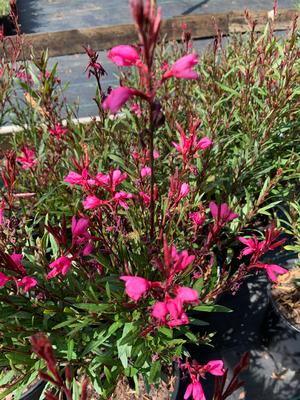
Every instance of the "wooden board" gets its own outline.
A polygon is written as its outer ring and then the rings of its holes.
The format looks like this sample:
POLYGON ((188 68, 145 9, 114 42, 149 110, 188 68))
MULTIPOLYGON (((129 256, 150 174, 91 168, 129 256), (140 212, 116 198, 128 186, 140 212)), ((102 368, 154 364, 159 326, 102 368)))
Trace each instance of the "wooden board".
MULTIPOLYGON (((129 24, 102 27, 97 27, 46 33, 25 34, 24 37, 29 46, 24 50, 23 58, 29 58, 32 49, 38 57, 44 49, 48 49, 50 57, 83 53, 83 46, 89 45, 96 50, 104 50, 120 44, 128 44, 137 42, 137 37, 134 26, 135 25, 129 24)), ((243 12, 232 12, 230 13, 208 14, 189 15, 171 18, 163 21, 162 28, 162 35, 167 35, 168 39, 180 40, 182 34, 181 24, 185 23, 195 39, 207 38, 215 36, 217 25, 224 35, 236 32, 245 32, 249 28, 243 12)), ((280 10, 275 21, 275 30, 287 30, 291 24, 292 19, 300 13, 296 10, 280 10)), ((270 17, 268 11, 251 12, 252 18, 258 22, 256 29, 261 30, 265 25, 270 17)), ((0 57, 3 53, 3 45, 0 43, 0 57)))

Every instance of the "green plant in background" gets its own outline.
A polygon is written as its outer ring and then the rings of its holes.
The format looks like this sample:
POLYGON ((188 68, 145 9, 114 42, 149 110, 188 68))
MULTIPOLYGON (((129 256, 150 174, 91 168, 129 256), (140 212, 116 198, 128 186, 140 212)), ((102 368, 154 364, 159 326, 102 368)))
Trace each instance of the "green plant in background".
POLYGON ((8 16, 10 12, 10 4, 9 0, 0 0, 0 18, 4 16, 8 16))

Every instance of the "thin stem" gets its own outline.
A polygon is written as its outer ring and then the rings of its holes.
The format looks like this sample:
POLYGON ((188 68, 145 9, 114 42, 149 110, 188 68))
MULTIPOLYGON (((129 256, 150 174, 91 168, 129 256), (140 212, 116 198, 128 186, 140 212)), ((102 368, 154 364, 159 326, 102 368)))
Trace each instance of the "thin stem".
POLYGON ((154 216, 155 212, 154 199, 154 186, 155 182, 154 169, 154 154, 153 156, 154 150, 154 126, 152 114, 152 105, 150 102, 150 130, 149 134, 150 146, 150 158, 151 178, 151 182, 150 203, 150 237, 151 243, 154 239, 154 216))

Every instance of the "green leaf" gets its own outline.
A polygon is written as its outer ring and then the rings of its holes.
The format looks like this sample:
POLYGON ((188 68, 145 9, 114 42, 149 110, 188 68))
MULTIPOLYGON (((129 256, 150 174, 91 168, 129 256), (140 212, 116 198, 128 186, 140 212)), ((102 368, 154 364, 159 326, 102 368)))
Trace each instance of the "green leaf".
POLYGON ((161 365, 160 361, 156 361, 154 362, 153 362, 150 369, 149 382, 151 384, 155 383, 157 379, 160 375, 161 371, 161 365))
POLYGON ((101 313, 105 311, 109 311, 113 312, 112 307, 112 305, 108 304, 96 304, 82 303, 78 303, 73 306, 93 313, 101 313))
POLYGON ((172 329, 168 328, 165 326, 161 326, 158 331, 166 336, 171 339, 173 338, 173 333, 172 329))
POLYGON ((224 306, 215 304, 217 305, 203 305, 197 306, 193 308, 193 311, 210 312, 232 312, 232 310, 224 306))
POLYGON ((118 357, 121 361, 124 368, 128 368, 128 359, 131 355, 132 345, 128 343, 133 343, 135 342, 131 339, 136 337, 137 332, 136 330, 136 326, 132 323, 127 323, 124 325, 122 337, 117 341, 118 357))

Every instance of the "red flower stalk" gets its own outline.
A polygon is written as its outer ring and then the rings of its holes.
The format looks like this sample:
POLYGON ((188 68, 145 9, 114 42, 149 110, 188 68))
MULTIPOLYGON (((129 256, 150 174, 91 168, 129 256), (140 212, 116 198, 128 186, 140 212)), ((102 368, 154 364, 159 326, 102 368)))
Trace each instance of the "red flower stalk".
POLYGON ((133 19, 138 33, 139 39, 143 49, 144 54, 145 62, 149 71, 151 71, 153 60, 154 52, 158 37, 161 21, 161 8, 156 9, 154 2, 150 0, 145 0, 145 5, 143 0, 130 0, 129 4, 130 4, 133 19))
MULTIPOLYGON (((52 376, 47 373, 41 371, 39 372, 40 378, 53 384, 62 390, 67 400, 72 400, 72 396, 71 392, 67 387, 60 375, 58 366, 51 343, 46 335, 42 333, 39 333, 31 337, 32 350, 37 354, 37 356, 45 361, 47 366, 47 369, 51 372, 52 376)), ((46 398, 53 400, 55 398, 49 391, 46 398)))
POLYGON ((89 58, 89 62, 85 70, 86 73, 88 70, 88 77, 89 79, 91 75, 93 75, 100 80, 100 78, 104 76, 106 72, 102 66, 98 61, 99 54, 95 51, 89 46, 85 47, 86 46, 83 46, 87 55, 89 58))
POLYGON ((2 177, 3 181, 8 193, 8 201, 9 205, 12 205, 14 198, 13 200, 13 195, 14 189, 16 182, 16 152, 10 150, 5 153, 5 165, 1 172, 2 177))

